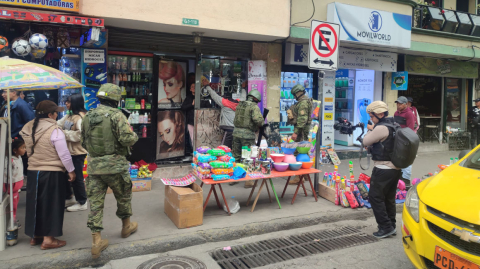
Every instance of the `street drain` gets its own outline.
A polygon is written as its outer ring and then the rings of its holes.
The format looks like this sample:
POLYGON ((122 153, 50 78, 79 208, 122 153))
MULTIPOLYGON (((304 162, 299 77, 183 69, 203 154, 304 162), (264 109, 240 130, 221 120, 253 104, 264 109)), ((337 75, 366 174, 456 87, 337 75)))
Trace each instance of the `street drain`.
POLYGON ((195 259, 189 257, 181 256, 166 256, 164 257, 154 258, 143 263, 138 266, 137 269, 205 269, 207 268, 205 264, 195 259))
POLYGON ((217 249, 210 253, 211 257, 224 269, 233 269, 254 268, 320 253, 322 253, 371 243, 379 241, 375 237, 368 235, 353 227, 343 227, 327 230, 323 230, 280 238, 270 239, 243 245, 232 246, 230 250, 217 249))

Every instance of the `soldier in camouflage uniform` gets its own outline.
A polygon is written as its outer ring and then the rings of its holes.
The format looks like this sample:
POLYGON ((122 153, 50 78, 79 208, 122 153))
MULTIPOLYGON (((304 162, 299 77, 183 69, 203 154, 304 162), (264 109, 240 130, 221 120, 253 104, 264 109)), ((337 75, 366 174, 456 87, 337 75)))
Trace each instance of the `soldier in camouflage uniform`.
MULTIPOLYGON (((294 125, 294 132, 291 137, 295 142, 299 142, 308 140, 309 131, 312 120, 311 116, 313 105, 312 100, 305 95, 306 92, 304 87, 301 85, 296 85, 292 88, 291 93, 297 101, 287 112, 288 116, 288 120, 287 123, 294 125)), ((297 185, 300 179, 297 175, 293 180, 289 181, 289 185, 297 185)))
POLYGON ((88 112, 82 122, 82 146, 88 151, 89 155, 87 170, 88 176, 86 180, 87 196, 91 203, 87 226, 91 229, 93 240, 91 253, 94 258, 98 258, 101 252, 108 247, 108 240, 101 238, 102 223, 104 203, 107 187, 111 188, 117 201, 117 210, 116 214, 122 221, 122 228, 121 235, 124 239, 137 230, 138 224, 129 220, 132 213, 131 203, 132 195, 132 184, 129 173, 129 165, 126 159, 130 147, 136 143, 138 139, 137 135, 132 130, 124 114, 117 107, 118 103, 121 98, 121 89, 116 85, 108 83, 101 86, 97 94, 101 104, 88 112))
POLYGON ((305 89, 302 85, 297 85, 292 88, 291 93, 295 98, 298 102, 290 108, 290 111, 287 111, 288 115, 288 120, 290 124, 294 125, 294 132, 291 138, 296 142, 307 141, 312 120, 311 116, 313 105, 312 100, 305 95, 305 89))
MULTIPOLYGON (((261 100, 261 93, 257 90, 253 90, 249 92, 246 101, 241 101, 236 108, 234 121, 233 142, 232 155, 239 162, 241 158, 242 145, 249 147, 255 145, 255 132, 264 125, 264 120, 258 105, 261 100)), ((245 188, 253 187, 253 181, 245 181, 245 188)))

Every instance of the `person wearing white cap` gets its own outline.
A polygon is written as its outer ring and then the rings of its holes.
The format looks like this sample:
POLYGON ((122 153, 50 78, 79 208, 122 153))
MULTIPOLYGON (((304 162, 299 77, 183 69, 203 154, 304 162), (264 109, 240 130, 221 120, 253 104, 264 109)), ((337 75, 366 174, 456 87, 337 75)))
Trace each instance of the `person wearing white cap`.
POLYGON ((393 126, 394 122, 392 118, 387 118, 388 114, 388 108, 387 104, 381 101, 376 101, 367 106, 367 113, 369 113, 371 121, 375 124, 367 126, 368 131, 363 140, 363 145, 369 147, 370 152, 374 161, 374 167, 372 173, 369 194, 369 198, 379 230, 372 234, 378 238, 385 238, 392 235, 396 235, 396 208, 395 199, 397 186, 401 172, 392 162, 390 157, 393 152, 394 146, 394 131, 393 126))

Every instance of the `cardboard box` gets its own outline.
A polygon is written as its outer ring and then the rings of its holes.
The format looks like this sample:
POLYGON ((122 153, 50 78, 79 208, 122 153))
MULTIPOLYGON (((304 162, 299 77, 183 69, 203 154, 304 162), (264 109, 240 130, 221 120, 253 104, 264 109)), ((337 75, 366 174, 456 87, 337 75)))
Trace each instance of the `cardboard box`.
POLYGON ((183 187, 165 186, 165 193, 164 212, 178 228, 186 228, 201 225, 203 224, 203 191, 198 184, 193 183, 193 184, 187 187, 183 187))
POLYGON ((324 182, 319 182, 319 186, 318 190, 319 196, 320 196, 333 203, 335 203, 335 189, 332 188, 327 186, 326 185, 324 182))
MULTIPOLYGON (((151 184, 152 178, 132 178, 132 191, 135 192, 146 191, 150 191, 151 189, 151 184)), ((113 192, 109 187, 107 190, 107 194, 113 193, 113 192)))

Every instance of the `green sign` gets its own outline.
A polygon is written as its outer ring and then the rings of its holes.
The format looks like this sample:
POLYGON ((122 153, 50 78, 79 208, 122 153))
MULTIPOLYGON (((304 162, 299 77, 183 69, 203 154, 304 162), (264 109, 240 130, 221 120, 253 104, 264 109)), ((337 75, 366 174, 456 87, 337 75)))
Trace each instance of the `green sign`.
POLYGON ((185 25, 199 26, 199 20, 195 19, 193 19, 183 18, 182 20, 182 24, 185 25))
POLYGON ((459 61, 444 59, 423 57, 408 55, 406 55, 406 66, 405 70, 412 73, 417 74, 439 76, 462 78, 478 78, 478 63, 473 62, 459 61))

